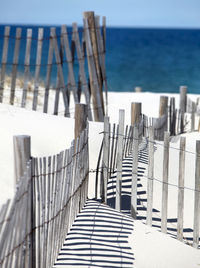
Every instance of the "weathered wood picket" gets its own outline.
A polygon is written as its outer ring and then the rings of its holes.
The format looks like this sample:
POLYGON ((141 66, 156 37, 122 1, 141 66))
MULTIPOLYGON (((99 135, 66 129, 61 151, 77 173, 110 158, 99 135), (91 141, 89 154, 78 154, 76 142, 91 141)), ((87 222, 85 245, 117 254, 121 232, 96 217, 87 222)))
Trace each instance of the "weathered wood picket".
MULTIPOLYGON (((7 267, 52 267, 67 233, 73 222, 77 214, 83 206, 87 198, 88 188, 89 163, 88 146, 88 126, 76 140, 76 144, 74 140, 70 149, 62 151, 59 154, 47 157, 37 158, 31 157, 27 163, 25 157, 21 159, 21 164, 16 151, 17 166, 23 168, 24 172, 18 181, 16 193, 14 199, 3 206, 0 215, 0 265, 2 268, 7 267)), ((21 136, 17 136, 15 150, 31 150, 26 146, 20 146, 27 137, 21 136)))
POLYGON ((49 34, 47 35, 43 28, 39 28, 37 37, 33 36, 33 29, 27 29, 26 38, 22 33, 22 28, 16 28, 16 36, 10 35, 11 30, 10 26, 5 27, 0 74, 0 102, 14 105, 57 115, 61 114, 68 117, 73 114, 74 109, 71 105, 71 94, 73 97, 73 103, 85 102, 88 106, 88 120, 103 121, 104 113, 104 105, 103 90, 105 90, 107 99, 107 85, 105 63, 105 18, 103 18, 102 32, 100 27, 99 16, 95 16, 94 12, 84 12, 84 25, 83 29, 78 29, 77 24, 73 22, 72 29, 72 33, 68 31, 66 25, 62 25, 59 36, 56 32, 56 28, 52 27, 49 34), (14 51, 12 64, 8 59, 8 56, 12 49, 14 51), (56 86, 52 80, 54 70, 55 73, 55 67, 57 73, 56 86), (46 68, 46 79, 42 78, 41 74, 46 68), (31 54, 35 49, 35 62, 33 62, 34 58, 31 54), (43 57, 48 46, 48 56, 43 57), (54 107, 51 107, 49 99, 54 102, 54 107), (20 57, 24 52, 24 63, 20 57), (22 42, 26 42, 25 51, 22 42), (62 99, 59 98, 62 93, 62 99), (84 64, 86 60, 88 64, 84 64), (75 80, 78 76, 78 81, 75 80), (11 66, 11 73, 9 70, 11 66))

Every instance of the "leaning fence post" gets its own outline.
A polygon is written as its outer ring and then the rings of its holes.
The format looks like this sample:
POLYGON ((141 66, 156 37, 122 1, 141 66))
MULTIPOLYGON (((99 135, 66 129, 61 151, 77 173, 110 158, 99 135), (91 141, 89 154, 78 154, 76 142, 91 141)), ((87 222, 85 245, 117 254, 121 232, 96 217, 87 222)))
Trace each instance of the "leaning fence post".
POLYGON ((86 128, 87 124, 87 118, 88 108, 86 104, 75 104, 75 124, 74 135, 76 141, 77 137, 79 137, 82 131, 86 128))
POLYGON ((107 187, 108 179, 109 169, 108 171, 109 165, 109 131, 109 117, 105 116, 104 119, 104 131, 103 148, 103 159, 102 163, 103 173, 103 180, 101 184, 102 201, 106 203, 107 203, 107 187))
POLYGON ((141 114, 142 104, 137 102, 132 102, 131 105, 131 125, 133 126, 137 123, 139 123, 141 114))
POLYGON ((149 129, 149 136, 148 149, 149 153, 148 168, 148 176, 147 193, 147 225, 152 226, 152 217, 153 199, 153 188, 154 170, 154 130, 152 126, 150 126, 149 129))
POLYGON ((181 137, 180 142, 179 162, 179 171, 178 190, 178 204, 177 223, 177 239, 181 241, 183 240, 183 219, 184 201, 184 186, 185 168, 185 147, 186 139, 185 137, 181 137))
POLYGON ((164 135, 164 146, 163 165, 163 178, 162 197, 162 202, 161 221, 161 231, 165 233, 167 232, 167 219, 168 201, 168 176, 169 158, 169 136, 170 138, 169 132, 165 132, 164 135))
POLYGON ((116 201, 115 206, 116 210, 120 211, 121 209, 121 193, 122 175, 122 168, 123 152, 123 148, 124 130, 124 123, 125 111, 123 110, 119 110, 119 129, 118 136, 117 153, 117 173, 116 190, 116 201))
MULTIPOLYGON (((101 85, 99 83, 98 77, 97 75, 95 62, 94 55, 92 47, 92 41, 90 37, 89 27, 88 24, 88 20, 85 18, 89 16, 86 13, 84 13, 85 20, 84 18, 84 36, 86 41, 86 45, 88 62, 89 74, 91 91, 92 93, 93 106, 94 110, 94 115, 95 121, 99 121, 101 122, 103 121, 104 111, 104 107, 102 91, 101 92, 102 88, 101 85)), ((90 13, 92 14, 91 15, 93 14, 93 18, 94 17, 94 13, 90 13)), ((93 30, 94 32, 94 28, 93 26, 93 30)))
POLYGON ((135 220, 137 216, 137 181, 138 163, 138 158, 139 140, 139 130, 137 125, 136 124, 133 128, 133 137, 132 154, 132 181, 131 198, 131 215, 135 220))
POLYGON ((23 176, 25 171, 26 171, 27 164, 31 157, 31 141, 30 136, 26 135, 18 135, 13 137, 14 152, 14 156, 15 174, 15 183, 17 184, 22 176, 23 176))
POLYGON ((193 247, 198 248, 199 240, 200 221, 200 140, 197 140, 196 143, 196 157, 195 176, 195 185, 194 204, 194 216, 193 233, 193 247))

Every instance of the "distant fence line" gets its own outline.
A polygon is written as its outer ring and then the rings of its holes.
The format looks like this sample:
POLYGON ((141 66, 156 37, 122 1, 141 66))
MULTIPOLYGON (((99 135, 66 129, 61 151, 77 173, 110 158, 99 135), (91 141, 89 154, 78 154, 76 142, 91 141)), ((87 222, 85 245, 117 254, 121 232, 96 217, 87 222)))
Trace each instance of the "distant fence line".
MULTIPOLYGON (((14 199, 6 203, 2 208, 0 215, 0 266, 2 267, 52 267, 65 238, 66 234, 69 230, 77 214, 83 206, 87 198, 88 190, 89 161, 88 142, 88 126, 76 140, 72 142, 71 148, 53 156, 38 158, 31 157, 26 166, 24 175, 19 177, 17 184, 17 189, 14 199)), ((23 143, 24 136, 18 136, 19 141, 18 146, 23 143)), ((17 174, 21 172, 21 163, 17 164, 19 165, 17 174)))
POLYGON ((109 124, 109 117, 105 117, 104 122, 104 130, 101 134, 103 137, 102 148, 97 167, 96 186, 96 198, 98 198, 98 191, 103 202, 107 202, 108 196, 108 183, 113 174, 116 173, 116 187, 114 183, 116 195, 115 200, 115 207, 117 210, 121 210, 121 200, 123 195, 122 190, 122 164, 124 159, 130 155, 132 158, 132 167, 130 172, 132 175, 131 197, 130 212, 133 218, 137 218, 137 214, 138 164, 139 156, 145 146, 148 153, 147 159, 148 175, 144 176, 147 180, 147 206, 146 223, 151 226, 152 224, 153 199, 154 195, 153 188, 154 181, 159 181, 162 185, 162 198, 161 221, 161 231, 165 233, 167 232, 167 216, 168 212, 167 208, 168 204, 168 186, 176 187, 178 192, 178 198, 177 202, 178 206, 177 219, 177 237, 181 242, 183 239, 183 225, 184 203, 184 191, 189 190, 194 192, 194 224, 190 227, 193 231, 193 245, 196 249, 199 244, 199 228, 200 210, 199 206, 200 196, 200 168, 200 141, 196 141, 196 152, 192 152, 185 150, 186 139, 181 136, 180 143, 180 148, 171 147, 179 151, 179 173, 177 181, 177 185, 169 183, 168 173, 169 165, 170 133, 164 130, 164 143, 156 141, 154 136, 155 132, 153 126, 149 126, 145 131, 144 126, 141 122, 132 126, 124 126, 124 110, 119 110, 119 125, 114 124, 112 125, 109 124), (185 187, 184 184, 185 156, 187 153, 195 155, 196 166, 195 175, 195 188, 185 187), (163 165, 163 178, 154 178, 154 150, 156 145, 163 146, 163 165))
POLYGON ((31 103, 31 109, 38 110, 38 106, 42 106, 42 111, 45 113, 49 112, 57 115, 59 113, 60 99, 60 93, 62 96, 62 104, 65 110, 64 115, 70 117, 69 107, 72 94, 75 103, 80 103, 80 97, 82 92, 89 110, 88 116, 90 120, 103 121, 104 111, 104 101, 102 92, 103 88, 107 93, 107 85, 105 63, 106 20, 104 16, 102 28, 100 26, 100 17, 94 15, 94 12, 84 12, 84 25, 83 30, 78 30, 77 24, 73 23, 70 43, 66 25, 61 26, 61 34, 57 37, 55 27, 50 28, 50 37, 44 37, 44 28, 38 28, 38 38, 32 38, 32 29, 27 29, 26 43, 26 47, 20 46, 20 41, 23 37, 21 36, 22 28, 16 28, 16 37, 10 36, 10 26, 5 27, 4 39, 0 75, 0 102, 18 105, 22 107, 27 107, 29 101, 31 103), (10 37, 15 39, 13 50, 13 63, 8 62, 9 42, 10 37), (32 39, 37 41, 36 59, 35 63, 31 62, 32 39), (42 62, 44 48, 43 43, 44 39, 49 41, 48 54, 46 63, 42 62), (10 85, 6 85, 6 67, 10 64, 12 65, 10 85), (55 65, 57 74, 56 85, 52 87, 51 82, 53 65, 55 65), (43 85, 40 84, 41 79, 40 74, 42 66, 46 67, 46 77, 43 85), (24 69, 23 78, 18 77, 18 67, 23 65, 24 69), (22 84, 21 93, 16 87, 17 80, 22 78, 22 84), (54 109, 50 112, 49 101, 51 95, 54 100, 54 109), (25 49, 24 54, 24 62, 19 62, 19 56, 23 53, 20 48, 25 49), (30 68, 35 67, 33 80, 30 76, 30 68), (78 64, 74 64, 75 57, 78 64), (81 32, 82 36, 78 36, 81 32), (42 95, 38 94, 42 91, 42 95), (78 76, 78 81, 75 80, 78 76), (90 108, 91 104, 93 108, 90 108))

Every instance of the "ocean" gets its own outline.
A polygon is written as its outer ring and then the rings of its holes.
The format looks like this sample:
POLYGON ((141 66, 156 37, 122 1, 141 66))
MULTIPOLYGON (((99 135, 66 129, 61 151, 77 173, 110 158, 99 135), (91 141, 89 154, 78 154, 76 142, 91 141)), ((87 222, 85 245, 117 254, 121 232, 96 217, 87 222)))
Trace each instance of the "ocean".
MULTIPOLYGON (((111 28, 107 27, 106 34, 106 71, 109 91, 128 92, 134 91, 134 87, 141 86, 143 91, 156 92, 176 93, 179 92, 179 86, 187 84, 189 93, 193 93, 200 94, 200 29, 160 29, 128 28, 111 28)), ((27 28, 33 28, 33 37, 31 55, 31 64, 35 65, 37 38, 37 31, 39 27, 44 27, 45 30, 44 35, 42 62, 44 65, 41 69, 41 79, 45 80, 46 69, 45 65, 47 61, 48 49, 48 41, 50 26, 27 26, 22 26, 22 35, 21 46, 25 52, 26 32, 27 28)), ((14 38, 11 38, 9 46, 8 63, 12 63, 14 46, 14 38)), ((4 25, 0 25, 0 60, 2 53, 3 41, 4 25)), ((18 73, 22 72, 24 60, 24 52, 20 52, 18 73)), ((11 29, 11 36, 15 36, 16 27, 20 25, 14 25, 11 29)), ((56 68, 53 69, 54 77, 52 81, 56 79, 56 68)), ((8 64, 7 68, 8 73, 12 66, 8 64)), ((57 33, 60 34, 60 27, 57 27, 57 33)), ((31 68, 32 74, 34 73, 33 65, 31 68)), ((72 28, 68 27, 69 34, 72 28)), ((75 61, 75 69, 77 64, 75 61)))

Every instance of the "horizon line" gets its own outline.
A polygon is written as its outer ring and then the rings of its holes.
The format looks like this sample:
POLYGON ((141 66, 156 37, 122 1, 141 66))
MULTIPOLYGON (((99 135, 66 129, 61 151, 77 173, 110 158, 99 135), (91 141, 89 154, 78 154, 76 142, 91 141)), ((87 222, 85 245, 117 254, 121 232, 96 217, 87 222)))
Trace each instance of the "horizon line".
MULTIPOLYGON (((106 25, 106 28, 110 28, 123 29, 123 28, 128 29, 126 28, 135 29, 157 29, 182 30, 200 30, 200 26, 159 26, 135 25, 106 25)), ((73 22, 70 24, 54 23, 56 24, 45 23, 47 24, 39 23, 13 23, 15 22, 8 23, 0 22, 0 26, 10 26, 34 26, 39 27, 37 26, 51 27, 49 26, 55 27, 53 26, 58 27, 62 25, 67 25, 65 26, 72 27, 73 22)), ((83 24, 78 24, 77 22, 78 27, 83 27, 83 24)))

